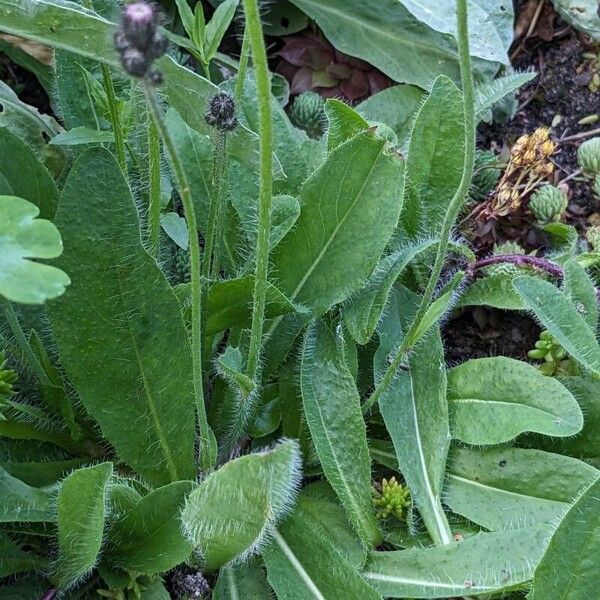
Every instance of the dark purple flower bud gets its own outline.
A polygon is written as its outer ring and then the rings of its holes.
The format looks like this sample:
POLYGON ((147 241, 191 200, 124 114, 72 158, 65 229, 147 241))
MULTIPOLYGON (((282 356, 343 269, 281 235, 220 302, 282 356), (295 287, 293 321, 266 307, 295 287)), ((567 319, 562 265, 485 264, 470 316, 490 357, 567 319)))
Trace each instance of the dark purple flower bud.
POLYGON ((156 30, 156 21, 154 9, 151 5, 145 2, 135 2, 135 3, 127 5, 124 11, 122 23, 123 31, 128 42, 135 47, 143 51, 152 44, 156 30))
POLYGON ((210 101, 208 110, 205 114, 206 123, 223 131, 231 131, 236 127, 238 122, 235 113, 235 106, 233 98, 230 94, 224 91, 220 91, 210 101))
POLYGON ((140 78, 145 76, 148 70, 150 63, 142 52, 134 47, 126 47, 121 53, 121 61, 124 69, 129 75, 140 78))

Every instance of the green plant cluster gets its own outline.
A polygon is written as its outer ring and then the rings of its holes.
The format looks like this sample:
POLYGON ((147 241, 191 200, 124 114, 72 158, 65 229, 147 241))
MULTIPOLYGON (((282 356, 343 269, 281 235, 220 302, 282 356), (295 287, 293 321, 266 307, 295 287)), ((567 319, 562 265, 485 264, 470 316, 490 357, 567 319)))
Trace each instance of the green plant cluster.
POLYGON ((225 0, 206 21, 203 5, 177 0, 177 19, 158 28, 156 7, 132 2, 123 12, 113 0, 76 3, 62 0, 0 0, 0 31, 54 47, 53 72, 26 62, 48 87, 59 123, 22 102, 6 84, 0 82, 0 158, 0 220, 0 331, 2 346, 19 371, 19 393, 12 395, 15 373, 0 360, 0 598, 158 600, 191 598, 280 600, 486 597, 492 599, 528 593, 533 600, 594 598, 598 589, 600 466, 600 354, 596 289, 587 271, 600 257, 582 249, 574 229, 550 219, 551 249, 542 260, 514 250, 492 260, 535 259, 537 267, 481 275, 473 250, 453 234, 473 184, 476 126, 490 115, 495 104, 534 76, 515 74, 490 80, 507 51, 501 35, 482 38, 508 19, 501 13, 461 1, 442 5, 441 22, 415 4, 293 0, 294 7, 318 23, 334 45, 354 50, 399 83, 354 106, 327 99, 323 134, 313 139, 289 120, 280 81, 270 73, 257 0, 225 0), (578 375, 546 376, 528 361, 496 355, 447 365, 440 325, 455 307, 475 305, 528 312, 548 331, 538 349, 560 361, 563 351, 577 367, 578 375), (226 33, 237 25, 244 32, 239 62, 217 51, 226 33), (201 76, 178 51, 159 56, 164 36, 196 58, 201 76), (345 27, 328 27, 329 9, 345 27), (370 23, 369 44, 356 31, 370 23), (423 47, 417 62, 406 48, 423 47), (468 22, 483 28, 469 35, 468 22))

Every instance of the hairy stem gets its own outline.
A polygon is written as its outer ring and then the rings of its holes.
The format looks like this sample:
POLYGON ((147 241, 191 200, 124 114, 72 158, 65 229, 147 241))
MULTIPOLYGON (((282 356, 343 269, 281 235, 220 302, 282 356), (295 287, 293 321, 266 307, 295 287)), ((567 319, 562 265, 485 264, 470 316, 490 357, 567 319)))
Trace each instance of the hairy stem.
POLYGON ((510 263, 518 266, 529 265, 541 270, 545 271, 554 277, 561 278, 564 273, 562 267, 554 263, 538 257, 516 254, 501 255, 491 256, 480 260, 472 264, 469 268, 471 273, 481 268, 495 264, 504 263, 510 263))
POLYGON ((149 160, 148 164, 149 174, 148 216, 148 241, 151 254, 156 258, 159 254, 160 234, 161 190, 160 153, 160 135, 154 120, 149 114, 148 123, 148 138, 149 160))
POLYGON ((386 371, 384 376, 364 405, 363 412, 369 411, 387 389, 392 381, 398 369, 416 341, 414 336, 419 330, 423 319, 431 302, 444 264, 452 230, 458 215, 467 195, 472 175, 475 149, 475 128, 473 83, 469 47, 467 17, 467 0, 456 0, 457 12, 457 37, 461 79, 463 92, 463 102, 465 133, 464 148, 464 160, 462 176, 458 187, 448 207, 442 226, 437 252, 429 279, 415 316, 409 329, 405 336, 395 357, 386 371))
POLYGON ((120 167, 124 174, 127 174, 127 168, 125 146, 125 137, 118 109, 118 104, 115 91, 113 79, 108 66, 102 63, 101 66, 103 80, 103 84, 107 98, 109 114, 115 140, 116 155, 120 167))
POLYGON ((243 38, 236 81, 234 95, 235 103, 239 105, 242 99, 245 79, 248 65, 250 50, 249 36, 247 26, 244 30, 243 38))
POLYGON ((273 148, 272 131, 270 85, 266 53, 257 0, 244 0, 244 8, 250 47, 252 54, 256 78, 259 115, 260 155, 260 172, 255 280, 252 321, 247 366, 247 373, 256 382, 258 375, 264 320, 267 284, 270 229, 271 225, 272 181, 272 156, 273 148))
POLYGON ((27 361, 32 372, 39 381, 46 385, 53 385, 37 356, 33 350, 29 342, 11 302, 4 298, 0 298, 0 305, 2 308, 8 325, 19 349, 27 361))
POLYGON ((149 111, 156 125, 172 166, 182 202, 189 232, 189 238, 191 273, 192 331, 192 345, 193 379, 197 417, 200 437, 200 466, 202 470, 207 470, 213 467, 216 459, 212 443, 214 436, 208 425, 204 396, 202 376, 202 340, 201 317, 202 290, 200 256, 200 247, 197 232, 197 221, 188 180, 179 155, 169 132, 164 122, 161 110, 158 104, 155 91, 149 82, 144 81, 144 89, 149 111))

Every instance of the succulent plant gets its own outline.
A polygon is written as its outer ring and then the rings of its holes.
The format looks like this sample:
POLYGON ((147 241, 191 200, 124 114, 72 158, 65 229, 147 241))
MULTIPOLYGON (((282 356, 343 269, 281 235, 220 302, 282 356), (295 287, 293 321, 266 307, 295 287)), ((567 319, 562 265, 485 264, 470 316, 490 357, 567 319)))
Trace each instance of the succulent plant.
POLYGON ((534 215, 538 223, 542 225, 552 222, 559 221, 561 217, 568 205, 568 200, 566 195, 563 191, 556 187, 551 185, 544 185, 533 194, 529 202, 529 208, 534 215))
POLYGON ((326 118, 324 110, 324 100, 317 92, 307 91, 297 96, 294 101, 290 110, 289 115, 290 119, 294 125, 303 130, 311 137, 318 138, 324 133, 326 118))
POLYGON ((578 150, 577 155, 578 164, 585 174, 595 177, 600 174, 600 137, 596 137, 583 142, 578 150))
POLYGON ((411 501, 410 490, 395 480, 394 476, 388 480, 384 478, 381 483, 373 486, 373 504, 376 508, 378 518, 385 519, 391 516, 402 520, 404 508, 408 506, 411 501))
POLYGON ((600 251, 600 226, 593 226, 588 228, 586 232, 586 239, 593 251, 600 251))
POLYGON ((566 351, 548 331, 544 330, 540 334, 539 340, 535 343, 535 349, 528 351, 528 357, 535 360, 543 360, 544 362, 538 368, 544 375, 551 376, 559 374, 563 374, 578 375, 578 369, 575 363, 567 357, 566 351))
MULTIPOLYGON (((495 264, 486 267, 484 271, 486 275, 494 276, 505 275, 515 277, 523 273, 523 269, 515 264, 508 262, 495 264)), ((494 247, 493 256, 498 256, 514 254, 522 255, 526 254, 525 250, 515 241, 507 241, 494 247)))
POLYGON ((483 200, 491 192, 495 189, 501 174, 501 169, 491 165, 497 163, 498 159, 494 152, 490 151, 477 151, 475 156, 474 167, 474 173, 471 184, 471 196, 476 200, 483 200))
POLYGON ((283 38, 286 45, 277 53, 282 59, 276 70, 291 82, 291 94, 299 94, 312 90, 324 97, 335 97, 354 103, 391 85, 391 81, 379 71, 369 64, 361 60, 344 54, 335 49, 322 35, 310 32, 283 38))

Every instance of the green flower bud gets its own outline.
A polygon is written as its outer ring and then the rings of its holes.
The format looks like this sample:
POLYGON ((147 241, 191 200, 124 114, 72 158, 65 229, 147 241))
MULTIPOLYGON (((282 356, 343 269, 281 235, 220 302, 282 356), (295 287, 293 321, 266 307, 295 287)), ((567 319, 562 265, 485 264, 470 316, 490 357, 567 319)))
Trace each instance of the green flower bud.
POLYGON ((403 509, 409 505, 411 501, 409 489, 396 481, 394 476, 389 481, 384 478, 380 484, 376 484, 373 488, 373 504, 377 509, 377 514, 378 518, 383 519, 393 516, 400 520, 403 516, 403 509))
POLYGON ((289 115, 291 122, 297 127, 304 130, 310 137, 317 138, 321 137, 325 129, 326 116, 324 110, 324 100, 320 95, 314 92, 308 91, 297 96, 290 110, 289 115))
POLYGON ((595 176, 600 174, 600 137, 596 137, 584 142, 578 149, 577 158, 579 166, 585 173, 591 176, 595 176))
POLYGON ((529 202, 529 208, 540 225, 544 225, 552 222, 559 221, 568 204, 568 200, 566 194, 558 188, 551 185, 545 185, 536 191, 531 198, 529 202))

